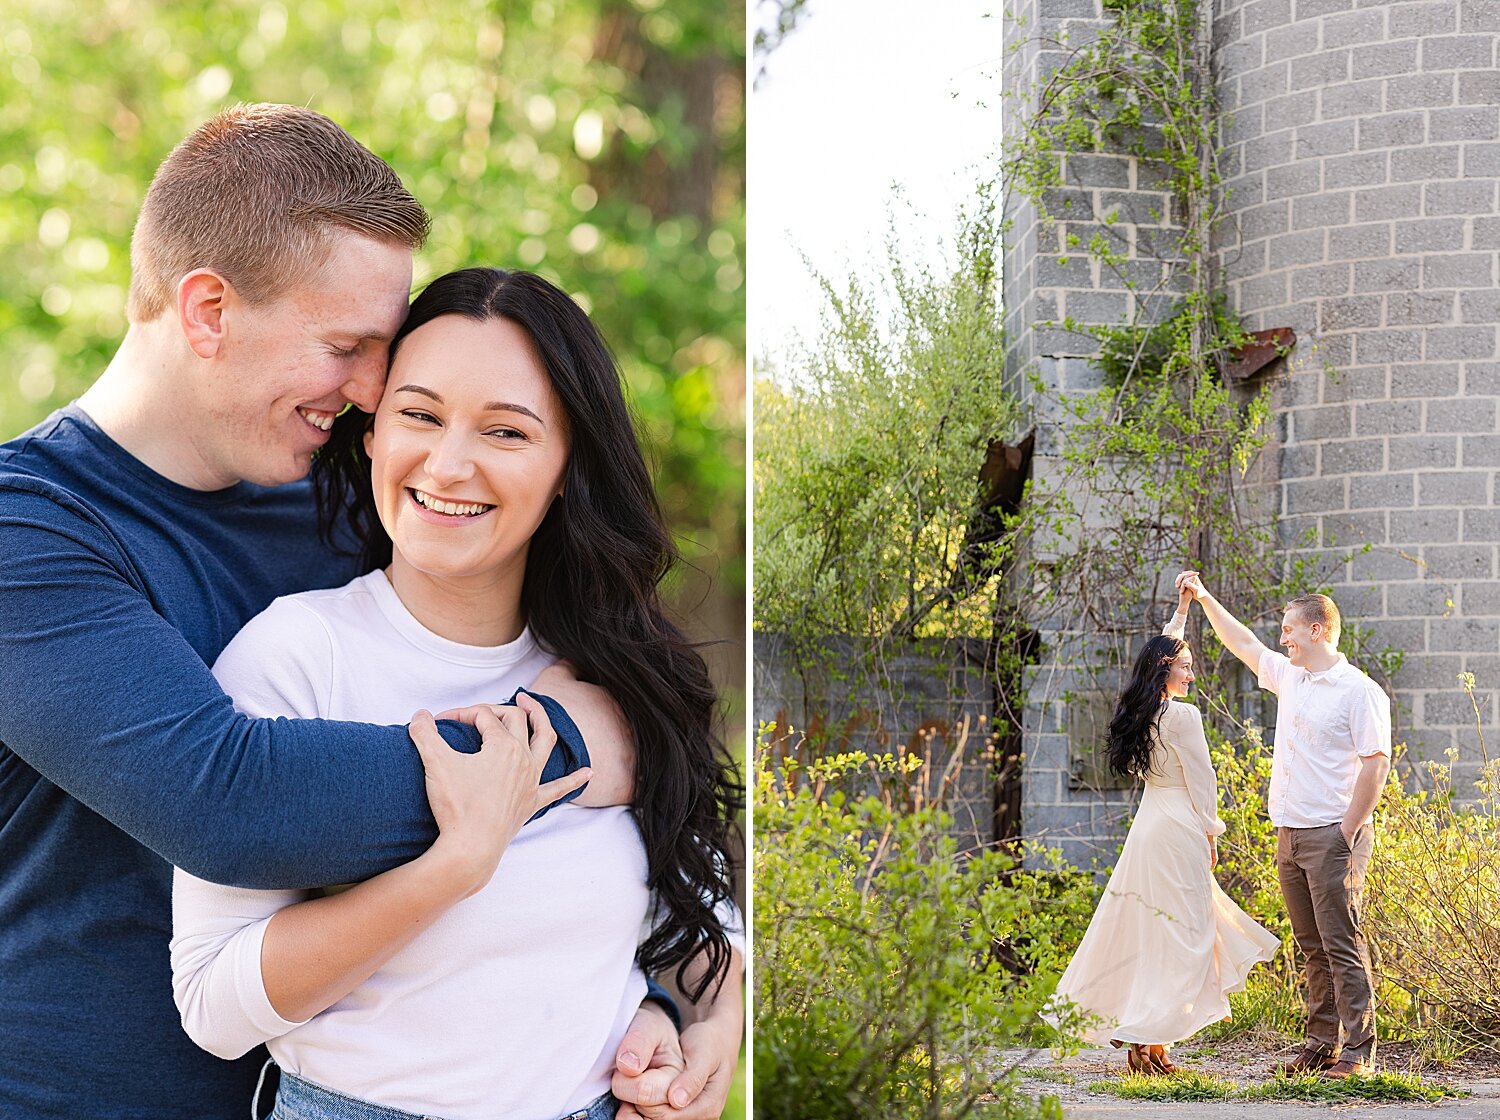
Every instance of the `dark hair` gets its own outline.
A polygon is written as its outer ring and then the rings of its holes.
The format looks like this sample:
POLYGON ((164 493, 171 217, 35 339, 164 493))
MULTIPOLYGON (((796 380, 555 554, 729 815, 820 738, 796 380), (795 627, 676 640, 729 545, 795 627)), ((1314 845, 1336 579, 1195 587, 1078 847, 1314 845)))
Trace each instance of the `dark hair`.
MULTIPOLYGON (((714 906, 730 897, 731 833, 743 793, 714 726, 718 700, 702 656, 666 615, 658 584, 678 559, 638 444, 613 356, 588 317, 568 295, 532 273, 472 267, 437 278, 416 298, 392 345, 393 356, 406 336, 442 315, 509 320, 530 335, 566 415, 571 443, 561 495, 554 500, 531 540, 522 593, 522 609, 532 633, 549 651, 573 664, 580 679, 599 685, 619 704, 634 731, 636 750, 635 812, 648 858, 648 884, 657 896, 659 921, 638 950, 641 968, 652 975, 676 965, 679 986, 695 1000, 727 974, 731 951, 714 906), (685 966, 701 948, 709 966, 690 988, 685 966)), ((362 443, 369 416, 352 409, 338 420, 314 467, 323 533, 332 542, 344 516, 363 547, 362 560, 371 570, 389 564, 393 546, 376 513, 369 460, 362 443)))
POLYGON ((1117 702, 1109 725, 1106 758, 1111 769, 1118 775, 1144 777, 1151 769, 1157 724, 1163 711, 1163 700, 1172 662, 1187 646, 1183 640, 1159 634, 1149 639, 1137 657, 1128 680, 1117 702))

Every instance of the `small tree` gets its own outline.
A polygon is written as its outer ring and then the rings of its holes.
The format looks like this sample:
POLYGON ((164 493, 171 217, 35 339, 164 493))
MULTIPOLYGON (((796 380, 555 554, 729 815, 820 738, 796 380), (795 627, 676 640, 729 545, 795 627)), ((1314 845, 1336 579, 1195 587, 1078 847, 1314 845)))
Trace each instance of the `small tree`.
POLYGON ((832 634, 854 638, 876 655, 889 643, 914 637, 988 634, 996 585, 990 566, 977 564, 967 536, 987 447, 1020 423, 1020 408, 1000 390, 1003 340, 996 300, 996 229, 993 203, 986 192, 976 207, 960 215, 957 259, 947 275, 903 262, 893 240, 888 248, 886 274, 877 283, 853 276, 841 287, 821 277, 827 305, 816 341, 794 348, 778 381, 757 384, 755 499, 757 538, 755 621, 757 629, 790 636, 794 658, 814 657, 821 641, 832 634))

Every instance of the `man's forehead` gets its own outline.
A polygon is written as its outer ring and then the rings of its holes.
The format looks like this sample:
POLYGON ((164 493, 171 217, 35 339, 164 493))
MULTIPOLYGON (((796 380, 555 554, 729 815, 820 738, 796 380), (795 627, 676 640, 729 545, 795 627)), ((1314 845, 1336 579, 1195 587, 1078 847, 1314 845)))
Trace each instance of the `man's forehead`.
POLYGON ((394 287, 384 290, 373 286, 361 291, 350 291, 335 285, 312 283, 288 294, 297 314, 320 335, 337 337, 339 341, 353 343, 369 340, 389 342, 406 317, 409 305, 407 289, 394 287))
POLYGON ((327 329, 335 329, 354 338, 389 339, 406 316, 411 291, 412 255, 408 248, 376 241, 358 235, 344 234, 333 237, 324 264, 313 271, 292 295, 302 311, 319 316, 327 329))

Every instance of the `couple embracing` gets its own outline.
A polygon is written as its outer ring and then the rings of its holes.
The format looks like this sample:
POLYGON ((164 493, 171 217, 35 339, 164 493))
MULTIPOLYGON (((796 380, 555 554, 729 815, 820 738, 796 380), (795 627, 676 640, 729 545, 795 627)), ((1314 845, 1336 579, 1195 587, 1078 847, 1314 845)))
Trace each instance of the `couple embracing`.
POLYGON ((1268 809, 1277 833, 1276 868, 1297 944, 1305 959, 1308 1006, 1306 1042, 1295 1056, 1273 1067, 1272 1073, 1314 1072, 1339 1079, 1371 1070, 1376 1047, 1373 985, 1361 906, 1363 882, 1373 846, 1372 815, 1390 767, 1391 718, 1388 696, 1337 650, 1341 619, 1327 595, 1302 595, 1286 605, 1279 638, 1285 654, 1267 648, 1206 590, 1197 571, 1178 575, 1179 607, 1161 635, 1150 639, 1138 655, 1109 727, 1108 760, 1115 772, 1145 779, 1142 801, 1096 913, 1056 992, 1095 1018, 1084 1039, 1128 1047, 1127 1062, 1132 1071, 1170 1073, 1168 1046, 1229 1015, 1228 994, 1242 989, 1252 966, 1272 958, 1280 942, 1233 903, 1215 882, 1218 792, 1199 709, 1184 700, 1194 680, 1191 651, 1183 637, 1190 605, 1196 599, 1222 643, 1279 699, 1268 809))
POLYGON ((439 277, 408 307, 413 261, 429 219, 392 170, 325 116, 292 106, 254 105, 225 111, 183 141, 156 173, 133 237, 128 332, 110 365, 82 398, 0 449, 0 1077, 0 1114, 11 1120, 225 1120, 256 1111, 271 1055, 280 1069, 276 1120, 591 1120, 619 1116, 705 1120, 719 1114, 739 1047, 741 945, 728 881, 736 780, 712 729, 716 698, 702 658, 667 617, 657 586, 674 559, 608 347, 570 296, 536 275, 475 267, 439 277), (685 1019, 680 1031, 657 977, 677 980, 685 1019))

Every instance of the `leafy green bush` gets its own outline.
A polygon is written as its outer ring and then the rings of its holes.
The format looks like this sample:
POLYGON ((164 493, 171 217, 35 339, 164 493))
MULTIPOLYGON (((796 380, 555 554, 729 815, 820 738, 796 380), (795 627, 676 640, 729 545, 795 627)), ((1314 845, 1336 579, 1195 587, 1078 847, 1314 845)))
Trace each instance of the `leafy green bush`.
POLYGON ((1020 408, 1000 388, 1005 341, 995 296, 998 235, 993 201, 984 197, 976 209, 960 217, 958 258, 949 276, 904 263, 892 245, 882 281, 853 276, 842 289, 821 277, 827 305, 818 339, 787 354, 778 378, 756 383, 756 536, 755 627, 819 643, 830 634, 867 638, 984 634, 990 630, 995 581, 969 532, 988 446, 1020 424, 1020 408))
POLYGON ((961 854, 947 831, 952 821, 939 805, 902 809, 903 784, 920 780, 920 758, 847 754, 775 771, 762 751, 755 796, 756 1110, 760 1118, 920 1117, 929 1120, 966 1116, 982 1093, 998 1096, 987 1117, 1061 1117, 1055 1099, 1030 1100, 1010 1073, 985 1060, 992 1050, 1022 1044, 1056 982, 1058 913, 1083 909, 1067 889, 1058 903, 1032 896, 1035 881, 999 850, 961 854))
MULTIPOLYGON (((1401 786, 1394 768, 1377 814, 1378 841, 1367 884, 1367 909, 1377 967, 1394 1008, 1404 1008, 1413 1027, 1430 1040, 1429 1056, 1440 1058, 1465 1043, 1492 1042, 1500 1031, 1500 815, 1500 760, 1488 759, 1476 706, 1476 726, 1485 763, 1477 784, 1478 800, 1467 803, 1455 799, 1450 766, 1457 752, 1449 750, 1449 765, 1427 762, 1424 766, 1433 788, 1410 793, 1401 786)), ((1472 674, 1460 674, 1460 682, 1472 698, 1474 682, 1472 674)))

